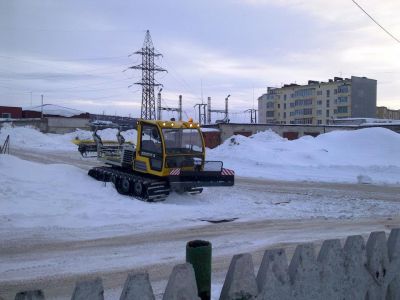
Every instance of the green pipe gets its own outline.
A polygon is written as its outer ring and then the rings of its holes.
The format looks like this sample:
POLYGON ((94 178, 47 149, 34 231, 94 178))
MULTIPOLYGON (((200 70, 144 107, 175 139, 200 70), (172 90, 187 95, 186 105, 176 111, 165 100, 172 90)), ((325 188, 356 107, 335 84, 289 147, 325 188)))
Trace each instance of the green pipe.
POLYGON ((211 243, 207 241, 199 240, 194 240, 188 242, 186 246, 186 262, 192 264, 195 274, 198 292, 198 296, 203 300, 210 300, 211 296, 211 269, 212 247, 211 243))

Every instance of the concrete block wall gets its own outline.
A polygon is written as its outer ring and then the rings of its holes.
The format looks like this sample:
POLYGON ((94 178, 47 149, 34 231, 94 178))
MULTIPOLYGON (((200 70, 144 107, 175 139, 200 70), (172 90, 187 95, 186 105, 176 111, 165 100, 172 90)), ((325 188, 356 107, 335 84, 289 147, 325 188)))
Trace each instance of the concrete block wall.
POLYGON ((268 130, 272 130, 279 135, 284 137, 286 133, 296 133, 298 138, 302 137, 302 136, 311 134, 316 135, 330 132, 340 130, 342 131, 347 130, 354 130, 372 127, 382 127, 391 130, 395 132, 400 133, 400 125, 393 124, 381 125, 345 125, 341 126, 337 125, 287 125, 265 124, 253 124, 225 123, 216 125, 206 126, 209 128, 214 128, 220 130, 220 138, 222 143, 233 136, 234 134, 241 133, 246 133, 250 135, 260 132, 268 130))
MULTIPOLYGON (((291 299, 306 300, 312 299, 331 300, 400 300, 400 228, 391 231, 387 240, 385 232, 372 232, 366 244, 362 236, 351 236, 347 238, 343 247, 339 239, 325 240, 317 256, 313 243, 301 244, 296 247, 293 257, 289 263, 284 249, 269 249, 265 251, 258 273, 255 273, 252 256, 247 253, 235 255, 231 261, 219 299, 224 300, 287 300, 291 299)), ((198 300, 195 274, 191 265, 186 263, 175 266, 170 277, 162 300, 198 300)), ((148 274, 144 273, 128 275, 119 300, 155 300, 148 274)), ((104 292, 101 278, 96 278, 92 280, 77 282, 71 300, 87 299, 104 300, 104 292)), ((16 295, 15 300, 23 299, 44 300, 45 296, 42 290, 20 292, 16 295)))

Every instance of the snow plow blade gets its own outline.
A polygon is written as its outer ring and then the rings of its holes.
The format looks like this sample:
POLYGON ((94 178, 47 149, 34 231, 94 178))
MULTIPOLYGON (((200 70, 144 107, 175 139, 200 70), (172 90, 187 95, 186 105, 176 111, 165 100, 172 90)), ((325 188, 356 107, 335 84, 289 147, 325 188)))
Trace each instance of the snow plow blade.
POLYGON ((169 176, 170 187, 174 190, 186 189, 194 187, 220 186, 234 186, 234 170, 224 169, 220 171, 187 171, 179 169, 172 169, 169 176))

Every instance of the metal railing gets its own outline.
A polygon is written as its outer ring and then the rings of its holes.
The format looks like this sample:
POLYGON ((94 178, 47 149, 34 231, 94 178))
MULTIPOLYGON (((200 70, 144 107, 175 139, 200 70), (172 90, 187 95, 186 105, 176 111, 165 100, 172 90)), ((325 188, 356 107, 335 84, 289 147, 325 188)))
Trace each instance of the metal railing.
POLYGON ((9 135, 8 135, 2 147, 0 147, 0 154, 9 154, 10 137, 9 135))

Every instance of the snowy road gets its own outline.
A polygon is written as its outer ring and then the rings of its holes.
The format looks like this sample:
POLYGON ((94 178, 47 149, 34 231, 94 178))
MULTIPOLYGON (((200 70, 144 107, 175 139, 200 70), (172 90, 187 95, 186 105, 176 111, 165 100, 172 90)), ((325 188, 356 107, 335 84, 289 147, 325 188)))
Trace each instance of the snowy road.
MULTIPOLYGON (((377 230, 387 230, 400 225, 400 209, 400 186, 388 186, 277 181, 245 178, 237 178, 235 187, 213 190, 194 197, 189 204, 186 198, 168 199, 160 209, 179 213, 162 222, 145 216, 149 209, 145 204, 116 199, 116 206, 126 203, 132 203, 140 207, 144 217, 132 223, 121 216, 114 222, 101 225, 68 227, 56 225, 51 217, 38 214, 37 218, 46 220, 41 226, 12 226, 3 219, 0 228, 0 296, 10 300, 18 289, 43 288, 50 299, 69 299, 75 280, 87 276, 102 275, 106 289, 106 299, 117 299, 128 271, 148 270, 156 292, 160 295, 174 264, 184 261, 185 243, 189 240, 201 238, 213 242, 213 271, 215 290, 219 289, 232 255, 241 252, 253 252, 258 267, 263 249, 272 246, 285 246, 291 251, 296 243, 306 241, 318 242, 328 238, 341 238, 353 234, 365 234, 377 230), (239 217, 235 222, 212 224, 199 220, 209 215, 211 219, 226 217, 239 217), (232 203, 233 195, 240 195, 232 203)), ((23 159, 47 164, 62 163, 77 166, 85 170, 98 163, 93 160, 82 160, 78 153, 60 152, 44 153, 38 150, 20 150, 12 149, 12 153, 23 159)), ((150 210, 158 210, 159 206, 152 206, 150 210)))
POLYGON ((363 218, 355 220, 326 220, 320 219, 298 220, 283 220, 216 224, 171 231, 167 230, 149 233, 135 233, 113 237, 84 240, 84 241, 69 240, 74 233, 61 229, 53 228, 41 233, 28 231, 17 233, 18 238, 2 235, 3 244, 0 248, 1 258, 0 291, 8 291, 1 296, 11 297, 18 289, 43 288, 48 296, 52 298, 57 296, 63 299, 71 295, 75 279, 98 275, 103 277, 107 299, 115 299, 120 292, 128 271, 148 270, 156 292, 160 293, 165 286, 167 277, 170 273, 174 264, 185 261, 185 244, 188 240, 200 238, 211 241, 213 245, 213 270, 214 282, 222 282, 232 255, 241 252, 250 252, 254 254, 256 268, 259 265, 263 251, 268 247, 285 247, 291 253, 296 242, 312 241, 317 243, 326 238, 341 238, 353 234, 365 234, 374 230, 389 230, 399 224, 400 218, 393 218, 363 218))

